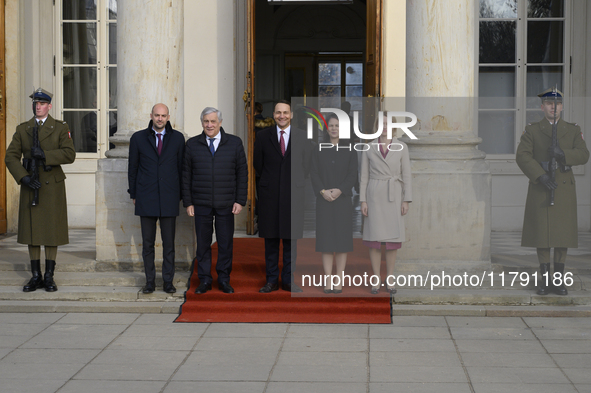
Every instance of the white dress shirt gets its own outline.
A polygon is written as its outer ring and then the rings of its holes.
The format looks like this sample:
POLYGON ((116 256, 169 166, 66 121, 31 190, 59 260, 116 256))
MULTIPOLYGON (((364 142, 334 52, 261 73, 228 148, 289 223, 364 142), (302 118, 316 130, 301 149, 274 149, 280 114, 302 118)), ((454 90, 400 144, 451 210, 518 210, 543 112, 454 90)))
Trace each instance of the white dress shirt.
POLYGON ((286 129, 282 130, 277 126, 276 128, 277 130, 277 136, 279 144, 281 143, 281 131, 283 131, 286 133, 283 135, 285 146, 286 151, 287 149, 290 137, 290 133, 291 125, 289 125, 286 129))
MULTIPOLYGON (((153 129, 153 130, 155 133, 154 135, 156 139, 156 148, 158 148, 158 143, 159 145, 158 138, 158 132, 153 129)), ((164 128, 161 133, 162 137, 162 139, 163 139, 166 132, 166 131, 164 128)))

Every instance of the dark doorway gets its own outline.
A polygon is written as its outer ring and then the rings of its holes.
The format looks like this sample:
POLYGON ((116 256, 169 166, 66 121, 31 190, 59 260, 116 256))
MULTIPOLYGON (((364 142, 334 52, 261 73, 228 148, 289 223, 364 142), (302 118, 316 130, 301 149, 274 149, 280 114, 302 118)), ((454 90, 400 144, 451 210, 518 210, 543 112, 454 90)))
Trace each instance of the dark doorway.
POLYGON ((349 92, 361 97, 364 89, 347 89, 344 76, 345 64, 349 61, 362 64, 365 58, 367 29, 366 23, 367 5, 365 1, 355 0, 348 4, 338 3, 331 5, 315 5, 303 2, 300 4, 276 5, 266 0, 255 0, 256 8, 255 33, 256 41, 254 101, 263 103, 264 115, 271 116, 273 103, 279 99, 289 99, 293 96, 312 96, 325 95, 345 97, 349 92), (320 65, 327 63, 344 65, 339 71, 339 80, 328 81, 333 85, 326 86, 326 73, 319 72, 320 65))
MULTIPOLYGON (((290 99, 295 96, 304 97, 324 95, 339 102, 351 99, 344 97, 381 96, 381 38, 383 0, 357 0, 319 4, 313 4, 309 1, 292 1, 287 5, 274 3, 268 0, 247 0, 247 39, 248 43, 247 58, 247 89, 244 95, 249 126, 248 146, 249 171, 253 174, 252 159, 252 149, 254 145, 254 105, 256 101, 263 105, 263 117, 272 117, 273 103, 280 99, 290 99), (339 80, 323 78, 322 70, 338 68, 339 80)), ((249 174, 249 192, 247 234, 254 234, 256 230, 254 210, 255 200, 255 177, 249 174)), ((355 110, 355 103, 351 102, 351 110, 355 110)))

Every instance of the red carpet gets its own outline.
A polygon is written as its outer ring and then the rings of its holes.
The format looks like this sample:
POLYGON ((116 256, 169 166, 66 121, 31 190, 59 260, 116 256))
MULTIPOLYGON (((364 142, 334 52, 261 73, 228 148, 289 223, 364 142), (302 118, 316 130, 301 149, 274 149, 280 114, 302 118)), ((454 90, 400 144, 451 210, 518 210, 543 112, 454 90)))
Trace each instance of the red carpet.
MULTIPOLYGON (((352 285, 343 287, 343 294, 324 294, 322 286, 301 285, 304 293, 292 294, 281 289, 268 294, 262 294, 257 291, 265 284, 264 239, 258 238, 235 238, 233 266, 230 283, 235 290, 235 294, 225 294, 218 289, 215 268, 217 257, 217 243, 212 246, 212 265, 213 289, 205 294, 198 295, 193 292, 199 283, 196 268, 190 280, 190 286, 185 295, 185 302, 181 307, 181 313, 175 322, 268 322, 321 323, 391 323, 391 314, 390 295, 385 291, 381 291, 379 295, 370 295, 370 287, 352 285)), ((303 239, 298 241, 298 250, 296 282, 301 283, 301 275, 307 274, 319 277, 323 274, 321 258, 321 254, 314 251, 315 239, 303 239)), ((349 254, 345 273, 349 276, 371 274, 367 248, 362 245, 360 239, 355 240, 355 251, 349 254)))

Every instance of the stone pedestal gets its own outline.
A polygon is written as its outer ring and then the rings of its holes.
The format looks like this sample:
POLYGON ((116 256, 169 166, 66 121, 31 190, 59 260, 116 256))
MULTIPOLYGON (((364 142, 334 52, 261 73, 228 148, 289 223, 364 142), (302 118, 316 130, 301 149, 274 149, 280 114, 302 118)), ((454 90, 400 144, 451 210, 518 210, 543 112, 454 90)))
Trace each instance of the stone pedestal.
MULTIPOLYGON (((416 262, 423 262, 422 270, 436 269, 450 271, 470 271, 486 269, 490 266, 491 177, 488 165, 484 159, 485 155, 475 147, 481 140, 471 133, 459 132, 434 132, 416 131, 416 135, 419 139, 413 141, 401 138, 409 145, 413 177, 413 199, 406 225, 407 240, 399 254, 400 261, 407 261, 411 269, 416 269, 416 262)), ((402 262, 400 269, 407 263, 402 262)))
MULTIPOLYGON (((127 191, 128 187, 127 177, 129 142, 132 134, 147 127, 149 123, 151 110, 154 104, 161 102, 169 106, 171 126, 183 133, 184 113, 183 48, 183 0, 152 2, 148 8, 142 0, 128 0, 119 2, 118 16, 117 55, 118 61, 117 74, 118 132, 109 139, 116 147, 106 153, 107 159, 99 160, 96 176, 96 240, 97 262, 142 262, 141 250, 142 240, 139 217, 134 215, 134 206, 127 191)), ((193 221, 185 214, 185 209, 181 206, 180 215, 177 219, 175 244, 177 262, 187 262, 193 260, 195 248, 193 221)), ((162 261, 162 249, 159 229, 156 236, 156 261, 162 261)))
MULTIPOLYGON (((139 217, 134 215, 134 205, 127 192, 128 186, 127 175, 128 159, 103 159, 98 161, 98 169, 96 177, 96 260, 100 262, 142 262, 142 237, 139 217)), ((180 214, 176 223, 175 252, 175 261, 180 262, 191 262, 195 254, 194 220, 185 213, 185 209, 181 206, 180 214)), ((156 236, 156 252, 155 261, 162 262, 162 246, 159 227, 156 236)))

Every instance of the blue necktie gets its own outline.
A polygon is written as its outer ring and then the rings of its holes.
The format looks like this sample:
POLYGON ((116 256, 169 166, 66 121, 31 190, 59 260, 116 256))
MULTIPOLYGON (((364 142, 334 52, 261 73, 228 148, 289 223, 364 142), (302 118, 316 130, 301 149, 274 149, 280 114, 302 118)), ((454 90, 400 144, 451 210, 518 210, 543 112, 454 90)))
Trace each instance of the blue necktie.
POLYGON ((213 157, 215 153, 214 142, 215 138, 208 138, 209 140, 209 148, 212 155, 213 157))

